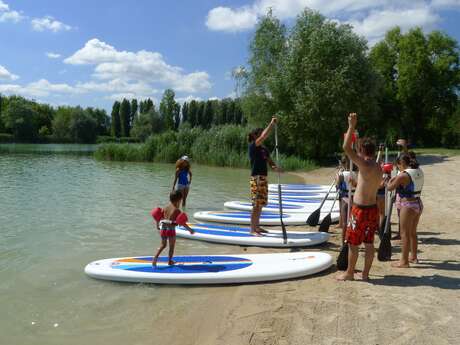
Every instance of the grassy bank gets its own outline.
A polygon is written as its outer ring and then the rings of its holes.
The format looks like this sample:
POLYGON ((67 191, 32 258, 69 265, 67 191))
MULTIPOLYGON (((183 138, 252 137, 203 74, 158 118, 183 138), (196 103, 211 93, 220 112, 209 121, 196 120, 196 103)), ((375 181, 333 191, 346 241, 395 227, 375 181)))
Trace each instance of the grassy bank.
MULTIPOLYGON (((247 128, 235 125, 223 125, 206 130, 199 128, 184 128, 176 132, 171 131, 152 136, 144 144, 102 144, 95 153, 96 159, 101 160, 124 161, 140 161, 174 163, 181 155, 189 155, 195 163, 207 165, 245 168, 249 167, 247 152, 247 128)), ((310 160, 304 160, 296 157, 281 155, 280 162, 283 169, 291 171, 296 170, 312 170, 318 166, 310 160)))

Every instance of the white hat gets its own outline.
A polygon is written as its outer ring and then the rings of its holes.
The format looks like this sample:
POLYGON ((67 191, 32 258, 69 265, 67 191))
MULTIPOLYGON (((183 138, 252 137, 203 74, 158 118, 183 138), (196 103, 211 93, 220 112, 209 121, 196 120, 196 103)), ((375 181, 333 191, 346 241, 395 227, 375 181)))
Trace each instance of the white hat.
POLYGON ((186 155, 182 156, 180 159, 182 160, 189 161, 189 157, 186 155))

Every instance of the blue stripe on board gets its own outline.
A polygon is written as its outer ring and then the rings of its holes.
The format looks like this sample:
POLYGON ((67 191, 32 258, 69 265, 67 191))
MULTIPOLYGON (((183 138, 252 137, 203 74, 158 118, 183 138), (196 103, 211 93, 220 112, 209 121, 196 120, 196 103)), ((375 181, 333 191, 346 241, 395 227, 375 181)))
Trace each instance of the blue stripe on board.
POLYGON ((221 229, 226 230, 241 231, 245 231, 249 232, 251 228, 247 227, 229 226, 225 225, 209 224, 205 223, 201 223, 199 224, 195 224, 192 226, 191 226, 193 230, 196 227, 203 227, 211 229, 221 229))
MULTIPOLYGON (((218 216, 224 218, 247 218, 249 219, 251 215, 249 212, 245 212, 225 213, 221 213, 213 212, 209 215, 218 216)), ((276 214, 262 213, 260 217, 260 219, 274 219, 279 218, 279 214, 276 214)), ((292 216, 288 214, 283 214, 283 218, 288 218, 292 216)))
MULTIPOLYGON (((174 261, 187 262, 224 262, 233 261, 250 262, 250 260, 245 258, 228 256, 202 256, 196 255, 198 256, 174 256, 174 261)), ((123 258, 126 259, 133 259, 147 261, 152 262, 152 256, 147 256, 143 257, 123 258)), ((169 258, 163 256, 158 258, 158 262, 167 262, 169 258)))
MULTIPOLYGON (((118 269, 130 271, 152 273, 170 273, 179 274, 202 273, 215 273, 242 269, 252 265, 252 262, 248 262, 246 263, 216 264, 198 264, 184 265, 178 264, 170 266, 165 266, 161 265, 154 268, 152 265, 139 266, 131 265, 126 265, 114 266, 113 269, 118 269)), ((177 260, 176 256, 173 260, 177 260)))

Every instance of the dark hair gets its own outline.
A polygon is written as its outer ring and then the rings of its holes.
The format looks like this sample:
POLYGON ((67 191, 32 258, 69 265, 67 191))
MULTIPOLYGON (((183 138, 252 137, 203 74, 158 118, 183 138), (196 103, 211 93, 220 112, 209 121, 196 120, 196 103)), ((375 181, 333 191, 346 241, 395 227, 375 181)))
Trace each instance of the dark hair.
POLYGON ((397 157, 396 161, 398 164, 403 163, 413 169, 417 169, 419 166, 419 164, 416 159, 415 153, 412 150, 412 154, 411 152, 407 153, 403 153, 399 156, 397 157))
POLYGON ((182 192, 180 190, 176 190, 170 193, 170 202, 173 203, 177 202, 181 200, 182 200, 183 196, 182 192))
POLYGON ((360 146, 360 151, 365 154, 363 155, 370 156, 374 156, 376 151, 376 146, 374 141, 367 137, 365 137, 361 139, 360 146))
POLYGON ((255 141, 260 135, 263 131, 263 128, 255 128, 249 133, 248 138, 248 142, 251 143, 255 141))

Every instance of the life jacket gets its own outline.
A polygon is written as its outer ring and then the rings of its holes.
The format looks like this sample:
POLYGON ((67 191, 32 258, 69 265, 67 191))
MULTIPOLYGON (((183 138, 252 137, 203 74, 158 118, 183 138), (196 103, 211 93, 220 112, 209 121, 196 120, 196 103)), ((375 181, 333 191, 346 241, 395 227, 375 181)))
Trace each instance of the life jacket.
MULTIPOLYGON (((350 175, 351 177, 352 179, 356 180, 356 174, 357 173, 353 172, 350 174, 350 171, 346 170, 340 172, 339 177, 340 177, 339 181, 340 181, 337 187, 339 191, 339 196, 342 197, 347 197, 349 192, 350 180, 350 175)), ((354 194, 355 188, 354 186, 351 186, 352 195, 354 194)))
POLYGON ((424 175, 423 171, 419 168, 415 169, 410 168, 403 171, 399 172, 399 174, 405 173, 409 176, 410 180, 409 184, 405 186, 399 186, 397 189, 397 194, 402 198, 420 197, 422 191, 424 183, 424 175))
POLYGON ((176 225, 185 225, 188 221, 188 219, 187 214, 177 209, 175 213, 176 213, 176 217, 172 220, 164 218, 164 210, 160 208, 156 208, 151 211, 152 218, 153 217, 158 223, 159 221, 159 227, 161 230, 170 229, 174 229, 176 225))

